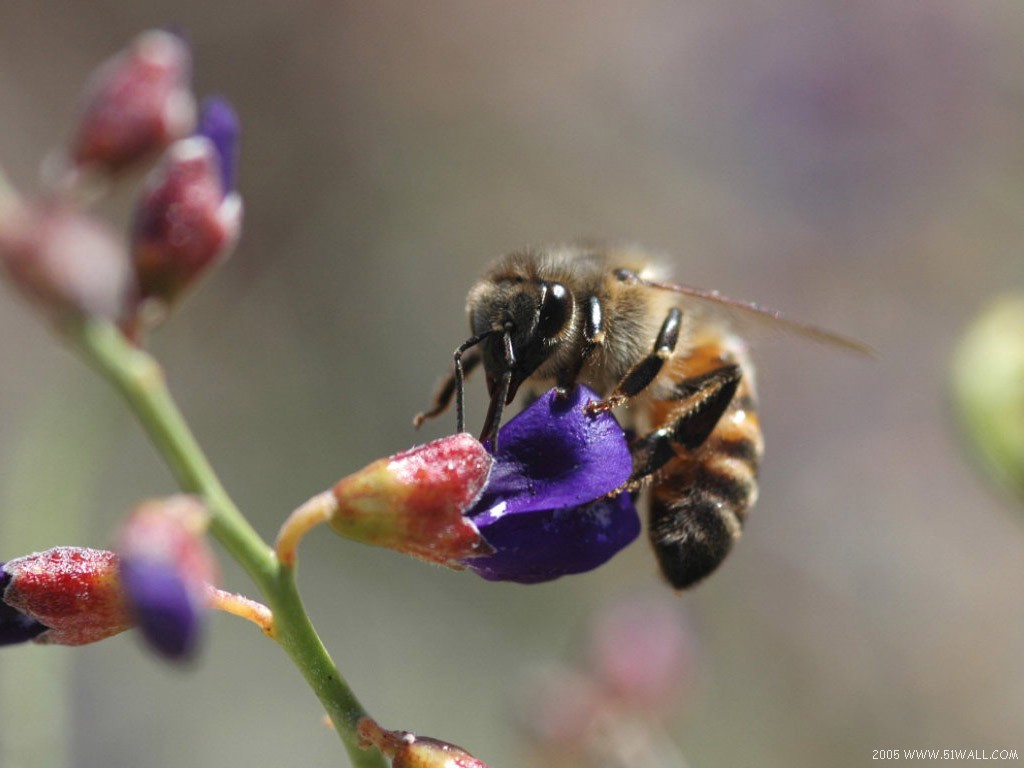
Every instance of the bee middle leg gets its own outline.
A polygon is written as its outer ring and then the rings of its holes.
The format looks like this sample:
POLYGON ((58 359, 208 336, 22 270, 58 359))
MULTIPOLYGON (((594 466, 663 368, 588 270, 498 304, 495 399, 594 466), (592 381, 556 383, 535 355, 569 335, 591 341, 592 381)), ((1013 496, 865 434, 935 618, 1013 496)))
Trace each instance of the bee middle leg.
POLYGON ((676 307, 672 307, 669 311, 660 329, 652 351, 630 368, 609 396, 600 402, 592 402, 587 407, 587 412, 592 415, 608 411, 622 404, 639 394, 651 384, 660 372, 666 361, 670 359, 677 345, 683 313, 676 307))
POLYGON ((676 385, 669 399, 679 401, 681 407, 671 422, 636 440, 631 447, 633 459, 633 471, 627 486, 636 487, 642 481, 655 473, 676 456, 676 447, 681 446, 689 450, 699 448, 707 440, 736 394, 742 375, 740 367, 734 364, 727 364, 703 374, 686 379, 676 385))

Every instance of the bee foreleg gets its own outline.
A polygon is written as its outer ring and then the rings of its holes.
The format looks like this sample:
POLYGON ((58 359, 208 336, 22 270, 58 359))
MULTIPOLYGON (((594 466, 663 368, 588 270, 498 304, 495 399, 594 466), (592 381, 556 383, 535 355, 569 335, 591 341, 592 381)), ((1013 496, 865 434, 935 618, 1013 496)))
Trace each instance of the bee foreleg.
POLYGON ((651 384, 660 372, 664 364, 673 355, 679 336, 682 314, 678 308, 674 307, 669 310, 656 339, 653 351, 631 367, 609 396, 602 401, 588 404, 587 409, 591 415, 607 411, 620 405, 639 394, 651 384))
POLYGON ((556 382, 557 392, 560 397, 565 397, 572 389, 585 363, 593 351, 604 343, 605 338, 600 300, 595 296, 590 296, 587 301, 583 330, 583 337, 584 341, 581 354, 577 356, 574 362, 559 373, 556 382))
POLYGON ((628 483, 634 484, 655 473, 676 455, 676 445, 691 450, 698 448, 706 441, 734 397, 742 375, 738 365, 726 365, 706 373, 684 380, 675 387, 672 399, 680 401, 681 409, 670 423, 635 441, 631 447, 633 459, 633 473, 628 483))
MULTIPOLYGON (((441 383, 436 392, 433 399, 433 405, 430 410, 416 414, 413 423, 415 428, 419 428, 426 420, 434 418, 446 411, 450 405, 456 390, 458 375, 457 369, 454 365, 452 370, 441 383)), ((478 366, 482 359, 480 353, 477 349, 473 349, 464 354, 459 354, 457 358, 458 363, 461 367, 463 377, 467 376, 478 366)))

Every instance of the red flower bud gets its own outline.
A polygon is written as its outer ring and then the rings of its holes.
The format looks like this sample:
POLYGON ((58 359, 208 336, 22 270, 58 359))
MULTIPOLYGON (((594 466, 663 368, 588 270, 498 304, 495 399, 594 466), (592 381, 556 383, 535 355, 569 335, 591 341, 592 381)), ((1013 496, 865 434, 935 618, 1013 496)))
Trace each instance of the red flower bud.
POLYGON ((154 299, 165 305, 171 304, 206 271, 229 253, 240 233, 242 206, 238 193, 226 193, 216 148, 212 141, 202 136, 196 136, 174 143, 159 167, 151 174, 141 195, 135 214, 132 237, 132 252, 142 300, 154 299))
POLYGON ((493 461, 481 443, 464 432, 377 461, 340 481, 332 490, 337 507, 327 522, 340 534, 362 542, 390 548, 432 562, 459 569, 458 559, 490 553, 491 549, 482 539, 476 526, 463 514, 479 496, 487 481, 493 461))
POLYGON ((59 320, 82 315, 115 319, 120 316, 130 291, 131 276, 127 254, 119 238, 97 219, 57 204, 30 205, 18 202, 5 207, 0 215, 0 261, 11 283, 30 299, 59 320))
POLYGON ((189 85, 191 57, 187 44, 179 36, 165 31, 155 30, 141 34, 129 47, 97 68, 87 84, 81 118, 70 149, 72 161, 78 166, 97 166, 109 171, 115 171, 157 152, 173 141, 189 133, 195 121, 195 104, 189 85))
POLYGON ((118 558, 113 552, 75 547, 57 547, 46 551, 17 558, 4 564, 0 573, 0 618, 0 645, 7 629, 16 629, 28 622, 34 622, 38 633, 32 638, 35 642, 69 645, 81 645, 97 641, 122 632, 133 625, 126 606, 118 574, 118 558))

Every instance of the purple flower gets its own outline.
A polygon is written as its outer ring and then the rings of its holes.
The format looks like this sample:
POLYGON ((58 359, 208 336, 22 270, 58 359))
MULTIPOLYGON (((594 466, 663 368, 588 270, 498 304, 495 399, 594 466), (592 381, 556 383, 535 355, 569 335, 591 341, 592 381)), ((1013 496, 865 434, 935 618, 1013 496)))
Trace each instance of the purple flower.
POLYGON ((463 564, 488 580, 536 583, 597 568, 638 536, 641 525, 630 493, 607 496, 627 482, 633 467, 625 435, 611 414, 586 415, 584 405, 600 398, 592 391, 580 385, 563 400, 551 390, 502 427, 492 475, 480 499, 467 513, 495 553, 463 560, 463 564))

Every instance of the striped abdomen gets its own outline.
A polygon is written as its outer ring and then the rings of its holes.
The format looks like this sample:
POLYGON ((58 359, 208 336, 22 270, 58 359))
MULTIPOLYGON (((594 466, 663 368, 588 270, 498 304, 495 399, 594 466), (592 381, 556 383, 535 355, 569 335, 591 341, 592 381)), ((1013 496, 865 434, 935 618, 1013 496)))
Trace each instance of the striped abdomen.
MULTIPOLYGON (((763 441, 757 414, 752 370, 742 347, 727 336, 701 340, 684 355, 673 358, 663 376, 677 382, 707 373, 728 364, 739 364, 742 375, 734 395, 707 439, 692 450, 676 444, 675 455, 652 478, 648 532, 664 576, 676 588, 686 588, 710 574, 723 560, 740 534, 747 515, 757 498, 757 472, 763 449, 763 441)), ((670 400, 656 400, 650 406, 653 429, 659 429, 671 423, 680 416, 681 403, 670 400)))

